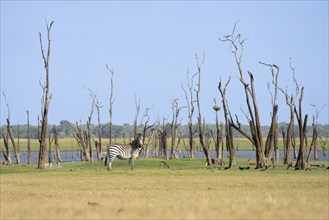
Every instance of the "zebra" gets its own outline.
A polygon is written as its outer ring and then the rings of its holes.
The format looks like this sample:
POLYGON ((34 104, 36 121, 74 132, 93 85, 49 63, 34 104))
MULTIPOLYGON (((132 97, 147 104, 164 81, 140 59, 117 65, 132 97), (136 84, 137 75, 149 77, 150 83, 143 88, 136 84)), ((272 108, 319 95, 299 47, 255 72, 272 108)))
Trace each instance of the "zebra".
POLYGON ((116 157, 120 159, 129 159, 128 161, 128 165, 133 171, 134 165, 134 161, 138 158, 143 146, 143 137, 141 134, 137 134, 137 135, 136 139, 129 144, 127 145, 117 144, 111 145, 107 147, 107 154, 105 160, 105 166, 108 165, 108 171, 112 171, 112 163, 113 161, 116 157))

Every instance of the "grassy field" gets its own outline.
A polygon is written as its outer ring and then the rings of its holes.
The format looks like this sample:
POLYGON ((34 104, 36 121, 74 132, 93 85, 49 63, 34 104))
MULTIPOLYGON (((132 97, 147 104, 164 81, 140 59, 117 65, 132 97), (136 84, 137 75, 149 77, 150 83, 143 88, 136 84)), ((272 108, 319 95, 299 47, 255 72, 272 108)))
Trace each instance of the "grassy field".
MULTIPOLYGON (((113 172, 107 172, 102 162, 84 163, 64 163, 61 168, 55 167, 37 171, 36 164, 28 165, 1 166, 1 210, 0 219, 184 219, 328 219, 329 170, 324 168, 312 168, 311 172, 287 170, 283 165, 263 171, 253 169, 241 171, 237 169, 226 170, 216 167, 205 169, 203 160, 191 160, 185 159, 166 161, 171 169, 159 169, 159 159, 140 159, 136 163, 135 171, 126 171, 127 161, 113 161, 113 172)), ((237 160, 238 166, 246 166, 246 159, 237 160)), ((324 161, 326 168, 329 163, 324 161)))
MULTIPOLYGON (((77 143, 75 139, 73 138, 62 138, 64 139, 59 139, 59 143, 61 151, 62 150, 78 150, 79 148, 77 143)), ((249 140, 245 138, 234 138, 234 140, 235 148, 239 150, 252 150, 252 146, 249 140)), ((34 151, 38 151, 40 146, 38 140, 34 139, 32 140, 31 141, 31 150, 34 151)), ((20 142, 20 151, 27 151, 27 139, 21 139, 20 142)), ((104 151, 106 149, 106 145, 109 143, 109 139, 102 139, 103 147, 104 151)), ((114 143, 124 143, 123 139, 121 138, 112 139, 114 143)), ((283 150, 283 146, 282 139, 279 139, 279 150, 283 150)), ((181 141, 178 148, 184 150, 185 150, 183 143, 183 141, 181 141)), ((169 138, 167 143, 169 150, 171 146, 171 139, 170 140, 169 138)), ((212 140, 211 146, 211 150, 215 150, 214 144, 212 140)), ((196 138, 195 143, 200 146, 199 140, 200 139, 196 138)), ((326 149, 329 150, 329 141, 326 146, 326 149)), ((187 146, 188 144, 188 139, 185 139, 185 142, 187 146)), ((0 142, 0 147, 4 148, 2 142, 0 142)), ((296 140, 297 142, 297 147, 299 142, 299 141, 298 137, 296 140)), ((309 139, 308 143, 310 144, 311 143, 311 139, 309 139)), ((126 143, 129 142, 129 139, 126 139, 126 143)), ((266 138, 265 140, 264 138, 264 144, 265 142, 266 138)), ((54 143, 53 145, 53 150, 54 148, 54 143)), ((319 145, 319 150, 321 150, 319 145)))

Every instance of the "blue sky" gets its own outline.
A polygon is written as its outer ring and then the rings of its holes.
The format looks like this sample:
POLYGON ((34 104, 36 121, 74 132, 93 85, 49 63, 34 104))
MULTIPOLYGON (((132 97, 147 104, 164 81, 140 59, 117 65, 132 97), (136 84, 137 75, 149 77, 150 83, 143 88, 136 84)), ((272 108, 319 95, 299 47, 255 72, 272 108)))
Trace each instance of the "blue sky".
MULTIPOLYGON (((237 114, 242 122, 247 122, 240 108, 246 111, 244 95, 233 56, 227 43, 220 42, 217 38, 231 33, 235 21, 239 20, 236 31, 246 38, 242 65, 245 72, 250 71, 254 74, 258 103, 260 107, 261 120, 263 124, 270 124, 271 101, 266 82, 271 80, 270 70, 257 62, 261 61, 280 65, 279 85, 290 92, 294 92, 289 62, 292 56, 298 81, 305 89, 303 104, 305 114, 313 115, 316 111, 309 103, 315 103, 319 109, 324 105, 328 105, 328 1, 177 1, 5 1, 1 0, 1 89, 5 90, 10 107, 12 123, 26 124, 26 110, 30 111, 31 123, 36 125, 42 94, 38 79, 45 77, 39 43, 38 32, 43 34, 44 43, 46 43, 46 27, 45 20, 54 22, 51 35, 50 88, 53 97, 50 105, 49 122, 56 125, 63 119, 73 122, 81 119, 85 123, 90 111, 91 103, 86 86, 95 92, 103 105, 101 112, 102 123, 109 122, 110 73, 105 68, 106 63, 114 69, 114 101, 113 120, 114 124, 132 123, 135 112, 135 93, 141 104, 141 116, 146 107, 151 107, 150 113, 152 122, 163 117, 171 120, 171 101, 177 97, 180 106, 187 105, 181 85, 186 83, 186 73, 188 68, 192 74, 196 72, 195 54, 206 55, 201 82, 202 113, 208 122, 214 122, 213 99, 221 100, 217 87, 220 77, 225 81, 230 75, 232 79, 227 91, 227 96, 232 113, 237 114)), ((282 94, 279 93, 279 121, 289 121, 289 111, 282 94)), ((328 106, 320 112, 319 123, 328 123, 328 106)), ((1 96, 1 124, 5 123, 7 112, 1 96)), ((183 109, 180 116, 184 124, 187 120, 187 110, 183 109)), ((95 114, 92 122, 96 122, 95 114)))

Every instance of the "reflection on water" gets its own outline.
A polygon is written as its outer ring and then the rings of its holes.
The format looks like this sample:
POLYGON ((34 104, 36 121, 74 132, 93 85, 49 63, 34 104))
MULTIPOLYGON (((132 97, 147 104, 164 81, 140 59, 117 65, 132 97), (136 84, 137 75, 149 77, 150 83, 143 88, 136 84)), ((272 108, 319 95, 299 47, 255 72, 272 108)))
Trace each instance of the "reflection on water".
MULTIPOLYGON (((62 162, 64 162, 81 161, 80 152, 78 151, 61 151, 60 153, 62 162)), ((236 158, 242 158, 255 159, 255 156, 256 152, 254 151, 238 150, 240 151, 236 151, 236 158)), ((329 158, 328 151, 325 152, 325 156, 322 152, 318 151, 318 161, 329 161, 329 158)), ((189 157, 187 151, 178 151, 180 152, 175 152, 178 157, 181 158, 185 158, 189 157)), ((20 152, 21 163, 27 163, 27 152, 20 152)), ((31 155, 31 159, 32 163, 33 163, 37 162, 38 158, 38 152, 32 152, 31 155)), ((195 154, 195 158, 205 158, 204 153, 201 151, 196 151, 195 154)), ((211 150, 209 155, 213 158, 217 157, 216 156, 216 151, 211 150)), ((16 163, 16 159, 11 151, 11 157, 12 163, 16 163)), ((280 151, 279 156, 280 160, 282 160, 284 151, 280 151)), ((54 155, 55 155, 53 152, 52 157, 53 162, 57 162, 57 160, 54 155)), ((0 162, 4 161, 4 158, 2 153, 0 156, 0 162)), ((93 158, 96 159, 97 157, 96 152, 93 153, 93 158)), ((224 151, 224 158, 228 157, 227 156, 227 151, 224 151)), ((152 151, 149 152, 149 157, 152 158, 152 151)), ((312 160, 314 160, 314 155, 312 152, 311 159, 312 160)), ((141 157, 145 157, 145 154, 142 154, 141 157)), ((293 155, 293 151, 291 151, 291 155, 293 155)))

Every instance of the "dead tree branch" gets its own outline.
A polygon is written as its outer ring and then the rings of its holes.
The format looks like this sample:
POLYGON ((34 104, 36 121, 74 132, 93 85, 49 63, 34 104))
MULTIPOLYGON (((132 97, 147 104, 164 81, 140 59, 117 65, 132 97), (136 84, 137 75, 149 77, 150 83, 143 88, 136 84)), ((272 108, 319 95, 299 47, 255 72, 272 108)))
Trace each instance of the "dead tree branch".
POLYGON ((39 36, 41 51, 42 57, 44 62, 44 66, 46 74, 46 78, 44 86, 40 85, 43 91, 42 106, 42 112, 41 133, 40 146, 38 164, 38 168, 40 169, 44 169, 45 167, 47 152, 46 142, 47 138, 48 114, 49 106, 51 100, 50 89, 49 70, 49 66, 51 46, 51 42, 50 35, 52 26, 54 21, 52 21, 49 26, 47 22, 46 21, 47 33, 48 44, 47 49, 47 55, 45 55, 45 54, 42 41, 42 36, 40 32, 39 31, 39 36))
POLYGON ((106 62, 106 66, 107 70, 111 73, 111 84, 110 101, 110 106, 109 110, 110 120, 109 139, 109 143, 111 146, 112 142, 112 131, 113 123, 112 119, 113 115, 113 107, 114 99, 113 95, 114 83, 113 84, 114 72, 113 68, 112 66, 111 70, 106 62))

